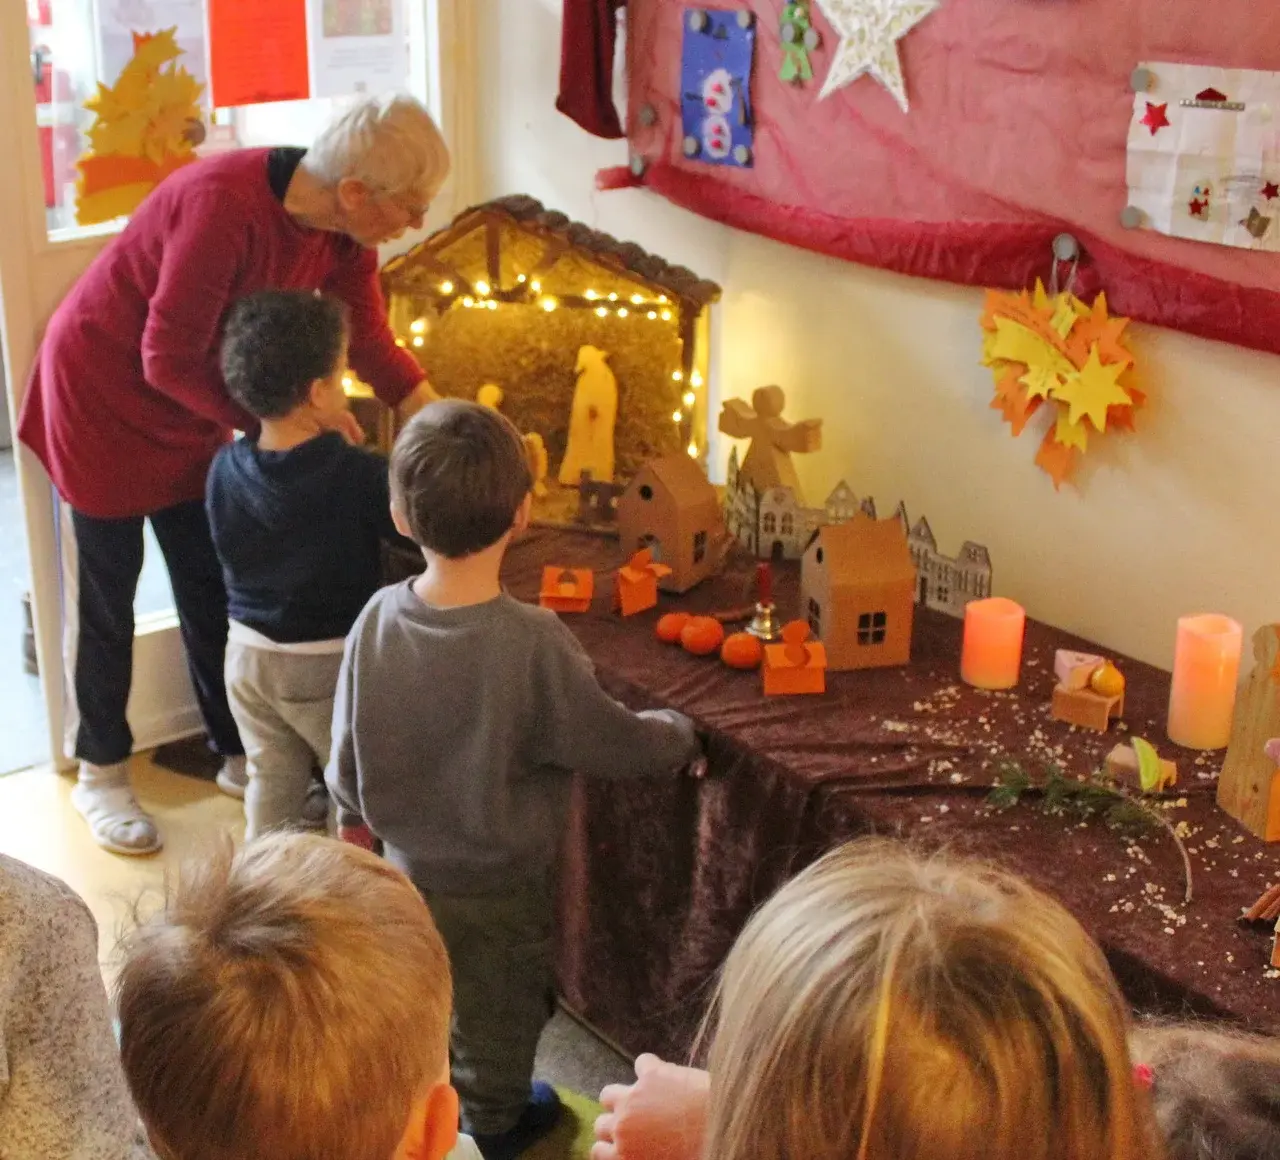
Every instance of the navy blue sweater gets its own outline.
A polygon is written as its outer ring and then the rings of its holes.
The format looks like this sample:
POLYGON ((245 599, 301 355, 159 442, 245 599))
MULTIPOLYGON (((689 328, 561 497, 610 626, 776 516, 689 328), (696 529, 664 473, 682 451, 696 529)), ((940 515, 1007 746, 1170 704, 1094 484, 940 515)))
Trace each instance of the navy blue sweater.
POLYGON ((370 452, 349 446, 339 434, 324 434, 287 451, 263 451, 248 437, 221 448, 210 469, 205 496, 214 544, 222 565, 231 618, 282 644, 344 638, 367 601, 382 584, 380 542, 397 538, 390 514, 387 462, 370 452))

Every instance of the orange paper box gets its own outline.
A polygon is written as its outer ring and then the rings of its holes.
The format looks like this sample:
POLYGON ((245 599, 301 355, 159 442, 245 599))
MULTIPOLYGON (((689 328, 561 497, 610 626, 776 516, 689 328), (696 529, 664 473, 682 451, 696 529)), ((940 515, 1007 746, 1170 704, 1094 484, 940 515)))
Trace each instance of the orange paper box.
POLYGON ((583 613, 588 611, 594 591, 594 573, 588 569, 571 569, 549 566, 544 568, 539 597, 539 606, 561 613, 583 613))
POLYGON ((636 553, 617 573, 615 592, 615 607, 625 617, 656 607, 658 599, 658 586, 661 579, 671 574, 672 569, 653 560, 651 551, 646 549, 636 553))
POLYGON ((765 646, 762 669, 763 691, 766 696, 808 694, 819 694, 825 692, 826 652, 821 642, 808 642, 809 626, 804 621, 793 621, 782 629, 783 643, 765 646))

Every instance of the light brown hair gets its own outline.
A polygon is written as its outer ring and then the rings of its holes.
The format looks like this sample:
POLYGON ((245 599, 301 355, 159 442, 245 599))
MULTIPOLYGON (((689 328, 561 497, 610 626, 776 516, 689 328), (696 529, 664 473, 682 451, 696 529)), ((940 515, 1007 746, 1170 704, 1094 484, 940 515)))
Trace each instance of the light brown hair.
POLYGON ((1151 1069, 1151 1097, 1157 1121, 1166 1143, 1169 1160, 1276 1160, 1280 1155, 1280 1040, 1191 1025, 1140 1025, 1131 1038, 1133 1059, 1151 1069))
POLYGON ((295 834, 267 836, 235 855, 229 848, 184 866, 161 912, 132 935, 115 989, 123 1065, 135 1101, 160 1160, 390 1160, 401 1143, 415 1100, 446 1073, 451 984, 447 955, 426 906, 407 879, 377 857, 325 837, 295 834))
POLYGON ((718 995, 718 1020, 710 1060, 712 1091, 706 1160, 1152 1160, 1156 1155, 1149 1115, 1134 1087, 1126 1044, 1126 1010, 1104 958, 1073 918, 1055 902, 1005 873, 940 857, 919 858, 889 843, 862 842, 834 851, 786 885, 753 917, 728 957, 718 995))
POLYGON ((445 400, 428 404, 410 420, 397 439, 391 456, 390 475, 393 500, 404 516, 416 544, 447 558, 465 558, 493 545, 511 530, 520 507, 533 486, 526 445, 514 426, 496 411, 465 400, 445 400))

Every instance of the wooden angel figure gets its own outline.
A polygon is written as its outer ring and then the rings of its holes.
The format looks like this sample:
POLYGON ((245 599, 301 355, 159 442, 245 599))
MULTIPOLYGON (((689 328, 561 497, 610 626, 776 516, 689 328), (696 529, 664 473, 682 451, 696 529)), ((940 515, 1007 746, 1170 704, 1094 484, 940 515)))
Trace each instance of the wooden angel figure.
POLYGON ((818 451, 821 446, 821 420, 815 419, 793 423, 782 419, 786 396, 779 386, 768 386, 754 390, 750 404, 741 399, 730 399, 723 404, 719 419, 719 432, 734 438, 751 439, 751 444, 739 470, 739 479, 750 481, 759 492, 780 487, 791 489, 799 505, 804 503, 791 454, 818 451))
POLYGON ((607 363, 607 353, 587 344, 579 349, 577 360, 578 377, 571 410, 566 450, 558 475, 559 482, 566 486, 577 486, 587 471, 596 482, 612 482, 614 477, 614 431, 617 409, 617 382, 607 363))

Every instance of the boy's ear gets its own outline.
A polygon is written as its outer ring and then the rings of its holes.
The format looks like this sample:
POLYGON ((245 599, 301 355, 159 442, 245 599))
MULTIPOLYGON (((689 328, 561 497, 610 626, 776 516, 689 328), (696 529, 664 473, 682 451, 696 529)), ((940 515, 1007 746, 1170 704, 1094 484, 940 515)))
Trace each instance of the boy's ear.
POLYGON ((415 1108, 414 1121, 409 1124, 401 1153, 405 1160, 443 1160, 456 1146, 458 1141, 460 1106, 456 1091, 447 1083, 439 1083, 432 1088, 424 1101, 415 1108))
POLYGON ((327 403, 327 396, 331 388, 329 380, 322 378, 313 380, 308 391, 307 401, 316 409, 325 410, 327 403))
POLYGON ((412 539, 412 533, 407 520, 399 506, 393 499, 390 506, 390 511, 394 527, 403 537, 412 539))
POLYGON ((528 528, 531 521, 531 512, 533 500, 532 492, 528 492, 517 511, 513 524, 513 532, 517 534, 522 533, 528 528))

